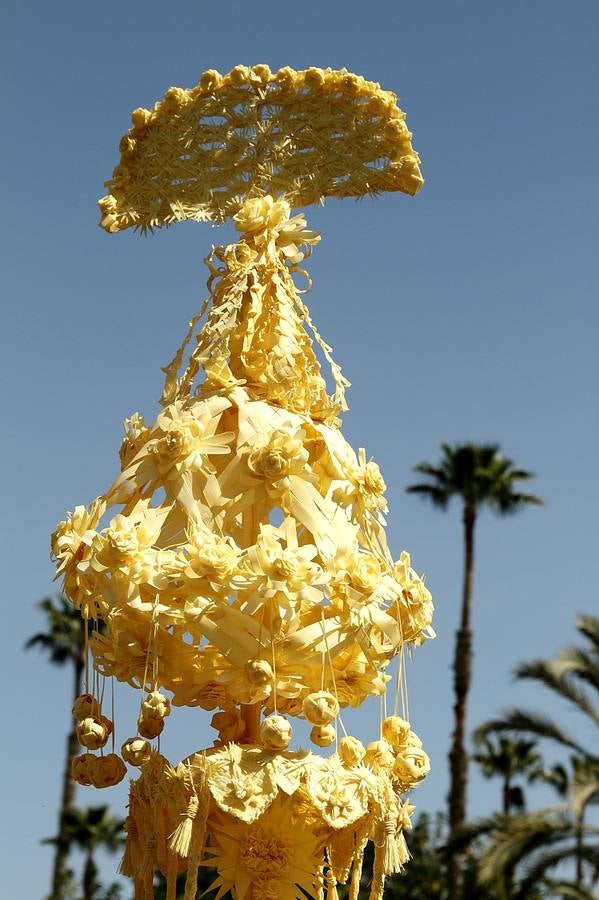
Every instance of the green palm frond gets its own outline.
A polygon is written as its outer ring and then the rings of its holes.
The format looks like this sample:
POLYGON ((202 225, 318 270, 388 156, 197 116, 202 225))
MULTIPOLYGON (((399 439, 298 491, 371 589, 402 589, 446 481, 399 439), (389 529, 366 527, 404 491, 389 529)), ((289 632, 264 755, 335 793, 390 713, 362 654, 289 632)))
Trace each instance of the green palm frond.
POLYGON ((413 466, 414 471, 431 477, 435 479, 440 483, 444 482, 445 474, 441 467, 435 466, 429 463, 424 462, 413 466))
POLYGON ((576 620, 576 628, 593 644, 595 649, 599 651, 599 617, 592 616, 587 614, 580 614, 576 620))
POLYGON ((84 645, 85 634, 84 630, 85 626, 79 613, 64 596, 63 594, 55 598, 46 598, 37 604, 46 617, 47 627, 45 631, 34 635, 25 643, 25 650, 36 646, 49 653, 50 661, 57 665, 62 665, 68 661, 76 659, 80 654, 84 645))
POLYGON ((123 821, 114 817, 109 811, 109 807, 104 805, 85 808, 73 807, 65 813, 65 820, 69 836, 69 840, 84 850, 101 848, 110 852, 115 852, 123 846, 125 838, 123 821))
POLYGON ((495 743, 491 738, 491 734, 487 734, 479 743, 482 751, 472 755, 472 759, 477 762, 486 778, 498 775, 510 778, 519 774, 523 774, 536 769, 542 761, 540 756, 535 751, 536 741, 519 738, 513 739, 502 735, 495 743))
POLYGON ((550 786, 557 792, 560 797, 564 798, 569 794, 571 780, 568 772, 564 766, 558 763, 553 765, 549 770, 542 765, 533 769, 529 775, 529 779, 532 783, 536 781, 542 781, 550 786))
POLYGON ((424 483, 419 483, 406 488, 407 493, 421 494, 426 496, 432 502, 435 507, 443 509, 447 507, 450 497, 448 494, 444 493, 442 489, 438 488, 433 485, 429 485, 424 483))
MULTIPOLYGON (((597 853, 597 848, 587 847, 577 848, 573 832, 569 837, 571 842, 547 849, 541 848, 532 862, 526 868, 524 876, 519 880, 517 889, 514 893, 514 900, 528 900, 533 888, 547 882, 549 873, 557 867, 565 863, 573 861, 578 857, 589 862, 597 853)), ((598 900, 595 896, 592 900, 598 900)))
POLYGON ((518 512, 527 505, 544 505, 544 501, 536 495, 528 493, 520 493, 502 488, 496 492, 490 505, 494 506, 502 515, 511 515, 518 512))
POLYGON ((563 900, 597 900, 597 894, 570 882, 546 880, 546 886, 550 891, 552 896, 558 896, 563 900))
POLYGON ((592 802, 599 800, 599 763, 588 759, 573 759, 574 774, 571 785, 570 792, 570 802, 576 814, 581 815, 587 805, 592 802))
POLYGON ((560 667, 556 667, 553 661, 534 660, 530 662, 521 664, 514 670, 516 678, 524 680, 534 680, 540 682, 571 703, 581 712, 590 717, 594 723, 599 725, 599 712, 583 689, 579 688, 573 679, 560 674, 560 667))
POLYGON ((534 735, 539 738, 547 738, 572 749, 582 756, 593 756, 564 731, 548 716, 529 710, 511 709, 504 712, 502 718, 490 720, 484 723, 473 733, 476 741, 483 739, 486 734, 496 732, 514 732, 534 735))
POLYGON ((478 764, 484 776, 490 778, 500 772, 496 757, 493 752, 492 744, 487 736, 484 740, 484 751, 470 755, 471 759, 478 764))
POLYGON ((514 468, 509 471, 508 476, 511 481, 520 481, 531 480, 535 477, 534 473, 525 470, 519 469, 514 468))
POLYGON ((573 676, 579 678, 592 687, 599 691, 599 659, 597 655, 593 655, 584 649, 576 647, 568 647, 559 652, 553 661, 552 666, 558 677, 573 676))
POLYGON ((481 887, 491 887, 499 879, 506 880, 520 862, 538 850, 544 850, 572 836, 572 824, 565 814, 558 811, 544 811, 534 813, 524 813, 499 819, 489 841, 481 851, 478 861, 478 879, 481 887))

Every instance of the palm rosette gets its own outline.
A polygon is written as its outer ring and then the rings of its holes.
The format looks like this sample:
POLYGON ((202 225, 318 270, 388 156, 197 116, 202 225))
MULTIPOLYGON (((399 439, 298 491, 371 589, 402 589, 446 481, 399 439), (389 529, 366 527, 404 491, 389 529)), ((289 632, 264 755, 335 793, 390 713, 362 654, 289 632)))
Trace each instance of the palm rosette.
MULTIPOLYGON (((214 249, 207 261, 209 298, 193 321, 166 373, 161 411, 152 425, 136 414, 126 421, 119 476, 103 495, 59 524, 52 546, 69 598, 85 618, 101 622, 89 646, 97 678, 113 677, 141 691, 138 735, 123 742, 122 756, 82 753, 72 772, 80 783, 108 786, 124 777, 124 761, 142 768, 140 778, 131 785, 124 872, 134 879, 137 898, 151 898, 154 868, 166 875, 172 897, 177 874, 187 869, 186 898, 195 897, 199 865, 215 866, 217 897, 336 897, 336 883, 350 881, 350 897, 357 897, 364 846, 370 838, 376 845, 372 898, 381 898, 385 875, 400 870, 408 858, 404 836, 413 808, 403 795, 428 772, 428 757, 398 706, 405 694, 403 650, 432 636, 432 597, 404 552, 394 561, 385 539, 385 483, 376 463, 347 444, 339 428, 348 383, 314 325, 293 278, 321 236, 307 228, 304 215, 291 216, 291 204, 389 189, 415 193, 422 181, 403 116, 390 93, 345 72, 237 67, 225 77, 209 71, 192 92, 171 88, 153 111, 135 111, 133 129, 121 142, 122 160, 102 201, 103 226, 112 232, 131 225, 148 228, 185 218, 221 220, 231 215, 239 232, 239 242, 214 249), (151 742, 160 736, 172 706, 196 706, 213 711, 214 744, 173 767, 151 742), (393 715, 383 716, 380 737, 366 748, 344 730, 340 710, 375 696, 384 706, 392 661, 398 662, 393 715), (308 720, 312 744, 334 749, 330 756, 291 748, 294 718, 308 720), (330 394, 317 353, 330 368, 330 394)), ((112 729, 91 691, 80 702, 82 746, 102 752, 112 729)))

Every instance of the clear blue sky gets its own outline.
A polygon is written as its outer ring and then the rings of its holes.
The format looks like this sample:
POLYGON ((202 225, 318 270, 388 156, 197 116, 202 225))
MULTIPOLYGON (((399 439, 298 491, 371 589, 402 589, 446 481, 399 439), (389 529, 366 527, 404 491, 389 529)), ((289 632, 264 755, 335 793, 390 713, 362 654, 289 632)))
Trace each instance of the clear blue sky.
MULTIPOLYGON (((425 2, 198 2, 11 2, 2 10, 1 48, 3 141, 2 247, 4 407, 3 482, 3 787, 2 894, 23 900, 40 900, 48 889, 51 851, 37 842, 54 831, 71 682, 34 653, 22 653, 23 642, 43 624, 33 604, 52 589, 47 536, 65 511, 96 496, 115 475, 122 419, 136 409, 152 418, 162 383, 161 370, 204 294, 203 258, 211 243, 229 240, 231 232, 189 223, 144 239, 132 233, 109 237, 98 228, 96 202, 117 160, 117 146, 134 107, 151 105, 169 85, 192 86, 205 68, 226 71, 236 63, 349 68, 399 93, 427 181, 417 199, 390 195, 371 202, 331 202, 307 217, 324 235, 310 262, 314 285, 309 301, 315 319, 353 385, 343 432, 377 459, 389 484, 391 547, 408 550, 435 595, 437 640, 419 651, 410 672, 411 717, 433 760, 433 772, 413 798, 421 810, 444 807, 451 710, 450 665, 460 592, 462 550, 458 507, 443 516, 403 493, 415 462, 436 459, 440 441, 499 441, 507 454, 539 475, 533 487, 548 503, 511 520, 479 519, 475 589, 475 678, 469 713, 469 728, 510 703, 545 703, 542 692, 511 683, 510 670, 521 659, 550 654, 573 639, 575 612, 597 610, 597 294, 598 4, 593 0, 425 2)), ((182 712, 170 720, 162 749, 175 760, 210 740, 200 714, 182 712)), ((499 789, 473 773, 468 807, 473 816, 497 808, 499 789)), ((125 791, 79 791, 79 803, 124 805, 125 791)), ((119 739, 128 736, 133 720, 125 687, 119 691, 119 739)), ((375 732, 376 704, 353 720, 362 738, 375 732)))

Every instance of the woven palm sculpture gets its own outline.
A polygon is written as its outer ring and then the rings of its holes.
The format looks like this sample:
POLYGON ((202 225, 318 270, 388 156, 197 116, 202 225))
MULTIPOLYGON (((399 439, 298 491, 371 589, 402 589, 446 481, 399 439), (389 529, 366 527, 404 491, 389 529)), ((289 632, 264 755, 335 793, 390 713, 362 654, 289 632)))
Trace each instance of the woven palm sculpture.
POLYGON ((199 865, 216 868, 213 890, 240 900, 338 897, 336 884, 350 882, 350 898, 357 898, 364 849, 369 838, 376 846, 371 898, 381 900, 386 874, 400 871, 409 856, 403 834, 413 809, 404 795, 428 773, 428 758, 408 722, 404 701, 403 650, 431 635, 432 599, 405 552, 394 562, 384 537, 385 485, 377 464, 348 446, 338 426, 347 383, 313 324, 294 281, 304 258, 320 238, 290 207, 318 202, 328 196, 359 196, 390 190, 415 194, 423 182, 396 95, 345 71, 237 67, 224 76, 209 70, 193 90, 170 89, 153 110, 135 110, 132 129, 121 141, 121 160, 100 203, 103 227, 112 233, 131 226, 148 229, 185 219, 221 221, 233 218, 239 242, 214 249, 209 257, 209 299, 194 320, 166 374, 161 413, 150 426, 137 413, 126 422, 119 475, 106 493, 59 524, 51 542, 67 595, 92 627, 93 678, 73 710, 84 752, 73 763, 74 779, 103 788, 123 779, 127 763, 142 770, 131 785, 123 872, 134 879, 136 900, 152 899, 155 868, 163 871, 173 900, 177 876, 187 870, 185 900, 196 897, 199 865), (214 712, 215 744, 171 765, 156 745, 172 706, 197 706, 214 712), (98 680, 111 675, 141 692, 137 735, 124 741, 120 754, 103 752, 113 728, 101 707, 98 680), (367 746, 345 733, 339 708, 359 705, 371 695, 381 699, 379 738, 367 746), (308 720, 312 743, 330 754, 291 749, 293 718, 308 720), (387 715, 385 698, 391 660, 398 661, 392 714, 387 715), (329 365, 334 391, 329 394, 316 353, 329 365))

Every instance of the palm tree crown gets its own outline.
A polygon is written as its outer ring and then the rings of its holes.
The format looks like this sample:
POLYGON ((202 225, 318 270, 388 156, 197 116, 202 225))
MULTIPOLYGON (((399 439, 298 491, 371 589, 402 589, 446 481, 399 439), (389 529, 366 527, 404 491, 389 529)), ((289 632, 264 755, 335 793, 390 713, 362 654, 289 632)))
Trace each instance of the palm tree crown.
POLYGON ((85 863, 82 881, 82 892, 83 900, 93 900, 98 889, 97 869, 94 857, 95 851, 100 848, 114 853, 121 848, 124 842, 123 821, 112 816, 107 806, 100 806, 81 809, 74 807, 70 808, 65 814, 65 827, 70 842, 75 844, 85 852, 85 863))
POLYGON ((442 456, 440 463, 435 466, 425 462, 414 466, 414 471, 426 476, 430 480, 409 486, 406 491, 424 495, 437 507, 445 509, 453 496, 460 496, 465 503, 479 506, 484 503, 500 514, 514 513, 527 504, 541 505, 543 501, 536 495, 516 490, 517 482, 531 480, 535 476, 530 472, 516 467, 511 459, 501 455, 499 445, 470 443, 452 445, 445 443, 441 444, 442 456))
POLYGON ((85 851, 94 851, 100 847, 110 852, 116 852, 124 845, 124 824, 122 820, 114 817, 106 805, 83 808, 73 807, 66 815, 67 828, 72 842, 85 851))
POLYGON ((542 765, 542 758, 535 750, 536 744, 535 740, 513 739, 501 735, 498 740, 493 740, 489 735, 482 740, 482 745, 473 757, 474 761, 479 765, 483 774, 488 778, 499 776, 503 783, 503 794, 502 801, 503 811, 507 816, 512 808, 524 808, 525 804, 523 791, 521 787, 512 785, 512 780, 518 776, 524 776, 530 779, 537 779, 539 770, 542 765))
POLYGON ((84 620, 65 597, 62 595, 55 599, 47 598, 41 601, 38 606, 46 616, 47 622, 47 629, 32 636, 25 644, 26 649, 36 646, 49 653, 50 660, 53 664, 60 665, 82 658, 84 643, 84 620))

